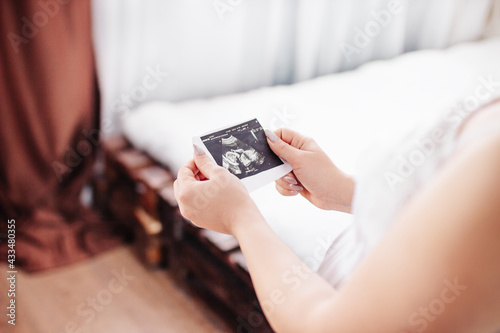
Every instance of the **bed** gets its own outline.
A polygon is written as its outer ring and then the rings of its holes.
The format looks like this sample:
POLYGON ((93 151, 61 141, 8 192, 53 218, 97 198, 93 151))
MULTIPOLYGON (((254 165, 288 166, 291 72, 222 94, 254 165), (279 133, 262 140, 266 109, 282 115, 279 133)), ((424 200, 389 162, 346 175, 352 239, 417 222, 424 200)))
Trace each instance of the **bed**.
MULTIPOLYGON (((266 128, 287 126, 314 138, 339 167, 355 175, 358 163, 363 163, 363 154, 371 149, 390 148, 391 141, 425 118, 452 107, 474 91, 481 83, 481 78, 500 77, 500 38, 474 43, 463 44, 444 51, 420 51, 406 54, 389 61, 372 62, 354 71, 331 75, 289 86, 279 86, 205 100, 197 100, 174 104, 159 102, 143 105, 123 118, 124 134, 133 145, 169 167, 175 172, 192 156, 191 137, 231 123, 258 117, 266 128)), ((278 195, 272 183, 254 192, 252 196, 273 228, 302 259, 312 257, 321 237, 330 241, 351 221, 347 214, 317 210, 300 197, 285 198, 278 195)), ((319 262, 315 262, 312 268, 317 268, 319 262)))
MULTIPOLYGON (((491 38, 481 41, 457 45, 446 50, 427 50, 408 53, 393 59, 368 63, 355 70, 326 76, 288 86, 269 87, 238 94, 175 103, 160 101, 144 104, 122 117, 125 140, 109 145, 107 155, 132 148, 141 152, 143 166, 151 167, 155 163, 166 169, 171 177, 164 176, 164 184, 170 184, 177 171, 192 155, 191 137, 222 126, 257 117, 265 127, 272 129, 287 126, 314 138, 339 167, 355 176, 368 154, 390 151, 392 143, 417 124, 447 112, 477 93, 478 86, 494 95, 500 95, 500 38, 491 38)), ((313 269, 317 269, 330 243, 351 221, 351 216, 343 213, 319 210, 300 197, 286 198, 279 195, 272 183, 251 193, 263 215, 279 236, 313 269)), ((234 238, 209 231, 192 231, 198 239, 199 252, 190 252, 191 256, 210 254, 212 250, 203 248, 213 243, 226 257, 232 268, 217 275, 238 274, 247 284, 251 281, 245 276, 246 264, 234 238), (234 271, 234 265, 241 271, 234 271)), ((169 188, 161 194, 170 218, 182 224, 182 219, 175 210, 175 201, 169 188)), ((146 191, 155 187, 144 180, 146 191)), ((251 302, 250 298, 236 301, 251 302)), ((179 236, 175 242, 183 242, 179 236)), ((246 298, 244 292, 239 298, 246 298)), ((177 223, 172 228, 180 228, 177 223)), ((188 225, 187 236, 191 232, 188 225)), ((210 260, 205 257, 200 262, 210 260)), ((200 275, 211 273, 202 271, 200 275)))

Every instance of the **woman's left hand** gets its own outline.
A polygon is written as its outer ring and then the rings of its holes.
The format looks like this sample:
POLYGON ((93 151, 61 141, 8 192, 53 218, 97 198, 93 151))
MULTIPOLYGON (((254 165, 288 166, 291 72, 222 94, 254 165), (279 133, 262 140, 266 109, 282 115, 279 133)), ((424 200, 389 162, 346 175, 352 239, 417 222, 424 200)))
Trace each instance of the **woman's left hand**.
POLYGON ((179 170, 177 179, 174 184, 174 192, 182 215, 199 227, 209 229, 228 234, 233 234, 234 225, 241 219, 237 217, 261 215, 242 182, 228 171, 215 163, 200 148, 195 147, 194 159, 189 162, 179 170))

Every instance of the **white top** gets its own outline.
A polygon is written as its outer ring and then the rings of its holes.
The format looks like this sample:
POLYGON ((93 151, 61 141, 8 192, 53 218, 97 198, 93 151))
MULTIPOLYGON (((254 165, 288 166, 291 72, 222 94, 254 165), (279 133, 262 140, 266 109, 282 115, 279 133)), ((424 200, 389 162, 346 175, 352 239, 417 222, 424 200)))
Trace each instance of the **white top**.
MULTIPOLYGON (((341 287, 348 279, 363 259, 377 246, 388 231, 397 221, 396 216, 400 211, 419 190, 435 176, 440 168, 459 146, 464 143, 461 137, 457 137, 457 132, 464 121, 477 111, 461 112, 457 109, 449 113, 435 117, 416 127, 414 131, 402 138, 389 153, 373 152, 366 158, 365 165, 357 180, 353 202, 353 222, 332 244, 317 272, 336 288, 341 287)), ((490 126, 485 130, 492 130, 499 131, 499 124, 495 127, 490 126)))

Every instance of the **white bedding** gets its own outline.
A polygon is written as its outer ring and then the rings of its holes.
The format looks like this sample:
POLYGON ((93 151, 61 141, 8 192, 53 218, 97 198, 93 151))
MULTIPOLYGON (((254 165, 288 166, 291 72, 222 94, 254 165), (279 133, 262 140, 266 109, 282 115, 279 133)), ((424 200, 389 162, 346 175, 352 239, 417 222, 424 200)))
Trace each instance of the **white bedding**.
MULTIPOLYGON (((363 163, 363 154, 367 153, 373 145, 390 148, 391 142, 423 118, 449 109, 456 103, 473 94, 484 79, 500 83, 500 37, 480 42, 463 44, 443 51, 420 51, 403 55, 391 60, 369 63, 354 71, 326 76, 290 86, 279 86, 205 100, 195 100, 174 104, 166 102, 156 102, 143 105, 123 118, 124 133, 131 142, 171 168, 175 171, 192 157, 191 137, 225 125, 256 117, 268 128, 285 125, 315 138, 336 164, 348 172, 355 174, 358 163, 363 163)), ((272 227, 289 246, 314 269, 318 267, 326 249, 333 239, 351 220, 350 215, 334 212, 328 212, 317 209, 300 197, 290 198, 281 197, 274 189, 274 184, 270 184, 252 193, 253 198, 272 227)))

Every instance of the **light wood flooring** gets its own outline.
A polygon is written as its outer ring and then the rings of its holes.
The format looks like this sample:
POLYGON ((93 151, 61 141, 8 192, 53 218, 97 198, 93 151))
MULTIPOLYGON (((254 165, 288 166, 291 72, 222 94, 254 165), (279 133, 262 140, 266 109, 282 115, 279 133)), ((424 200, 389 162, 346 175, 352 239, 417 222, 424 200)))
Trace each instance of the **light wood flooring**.
POLYGON ((151 271, 144 268, 129 247, 122 246, 93 258, 73 265, 37 274, 17 273, 16 311, 16 326, 7 325, 6 309, 8 282, 6 278, 7 265, 0 263, 0 314, 0 332, 25 333, 105 333, 122 332, 126 333, 199 332, 230 332, 229 328, 212 310, 185 288, 178 286, 166 270, 151 271), (121 282, 116 276, 123 275, 121 282))

